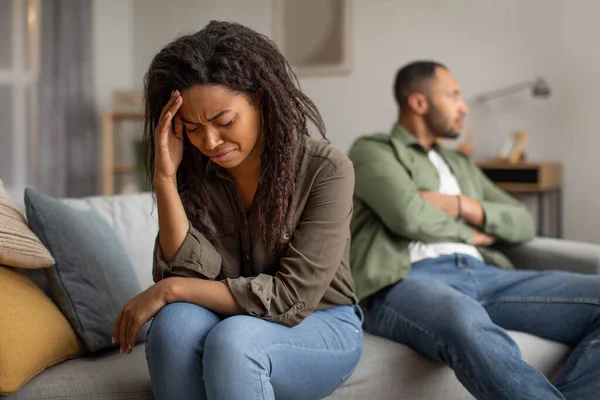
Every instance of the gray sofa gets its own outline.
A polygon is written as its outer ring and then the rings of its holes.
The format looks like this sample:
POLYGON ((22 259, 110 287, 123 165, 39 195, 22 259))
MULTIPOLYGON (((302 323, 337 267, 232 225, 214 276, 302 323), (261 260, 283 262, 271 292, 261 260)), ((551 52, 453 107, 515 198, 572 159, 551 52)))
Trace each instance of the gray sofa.
MULTIPOLYGON (((355 372, 348 381, 328 398, 335 399, 436 399, 455 400, 472 399, 469 393, 463 388, 449 368, 421 356, 410 348, 366 333, 363 356, 355 372)), ((89 400, 120 399, 152 399, 151 389, 144 351, 144 344, 135 347, 131 355, 125 356, 114 350, 67 361, 48 369, 37 376, 17 392, 3 398, 7 400, 58 399, 82 399, 89 400)), ((108 197, 100 197, 78 200, 66 200, 71 206, 82 209, 91 208, 102 214, 114 228, 127 249, 143 288, 152 284, 150 273, 153 242, 157 231, 156 212, 152 212, 152 200, 148 194, 108 197)), ((600 246, 545 238, 538 238, 525 245, 502 249, 520 268, 535 269, 556 269, 593 274, 598 274, 600 265, 600 246)), ((567 346, 519 332, 510 332, 522 351, 524 360, 537 368, 550 378, 555 375, 568 355, 570 350, 567 346)))

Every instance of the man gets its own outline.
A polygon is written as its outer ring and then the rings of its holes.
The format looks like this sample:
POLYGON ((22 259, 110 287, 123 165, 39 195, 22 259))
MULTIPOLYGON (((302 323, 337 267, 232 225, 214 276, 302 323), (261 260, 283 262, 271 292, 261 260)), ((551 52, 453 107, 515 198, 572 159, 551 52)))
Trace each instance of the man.
POLYGON ((415 62, 400 69, 396 77, 395 94, 399 107, 399 117, 390 134, 377 134, 359 138, 350 151, 356 174, 351 260, 358 295, 369 308, 364 326, 371 332, 410 346, 430 358, 444 363, 454 369, 457 378, 477 399, 592 399, 600 392, 600 277, 557 272, 516 271, 507 258, 489 246, 498 243, 521 243, 534 238, 534 223, 524 206, 499 189, 461 152, 441 149, 435 139, 458 137, 468 110, 461 96, 460 89, 450 70, 437 62, 415 62), (523 361, 518 347, 507 333, 507 329, 522 331, 570 345, 574 349, 553 386, 543 374, 523 361))

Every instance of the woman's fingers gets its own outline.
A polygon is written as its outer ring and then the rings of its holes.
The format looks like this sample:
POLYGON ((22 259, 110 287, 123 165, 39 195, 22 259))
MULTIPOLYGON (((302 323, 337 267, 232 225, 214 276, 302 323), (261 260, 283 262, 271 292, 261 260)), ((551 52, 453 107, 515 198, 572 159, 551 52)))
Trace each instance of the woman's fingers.
POLYGON ((132 318, 128 326, 128 329, 126 349, 127 353, 129 354, 135 345, 136 339, 137 334, 140 328, 140 325, 137 319, 138 318, 132 318))
POLYGON ((174 124, 173 133, 178 139, 182 140, 183 138, 183 123, 179 114, 176 114, 174 120, 174 124))
POLYGON ((121 354, 125 354, 125 353, 127 349, 126 345, 127 335, 127 327, 130 322, 130 318, 131 318, 130 314, 126 312, 124 312, 124 316, 121 322, 120 331, 120 350, 121 354))
POLYGON ((175 96, 173 101, 171 105, 168 110, 171 114, 172 116, 176 114, 180 107, 183 101, 179 91, 175 91, 175 96))
POLYGON ((114 344, 119 340, 120 336, 120 326, 122 321, 123 315, 123 311, 121 311, 116 320, 113 332, 112 339, 112 343, 114 344))
MULTIPOLYGON (((179 109, 182 103, 182 99, 180 95, 176 92, 176 97, 170 101, 170 105, 166 112, 159 123, 159 125, 157 128, 158 133, 159 141, 163 146, 167 145, 167 141, 171 132, 171 128, 173 124, 173 118, 179 109)), ((176 119, 176 125, 177 123, 177 117, 176 119)))
POLYGON ((176 98, 175 92, 177 91, 173 90, 169 99, 163 108, 161 112, 160 119, 158 120, 163 120, 166 113, 169 110, 176 98))

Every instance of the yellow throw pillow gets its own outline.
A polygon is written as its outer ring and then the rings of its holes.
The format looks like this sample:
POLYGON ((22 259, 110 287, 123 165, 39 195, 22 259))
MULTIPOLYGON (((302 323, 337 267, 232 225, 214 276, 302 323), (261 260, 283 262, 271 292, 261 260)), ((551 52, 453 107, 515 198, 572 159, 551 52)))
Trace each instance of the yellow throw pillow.
POLYGON ((4 189, 2 181, 0 179, 0 265, 29 269, 46 268, 53 266, 55 262, 53 258, 49 252, 32 231, 28 228, 26 220, 21 211, 9 202, 4 189))
POLYGON ((67 320, 53 302, 27 277, 8 267, 0 266, 0 372, 0 395, 8 394, 16 391, 36 375, 45 369, 64 360, 75 357, 84 353, 85 349, 81 342, 67 320))

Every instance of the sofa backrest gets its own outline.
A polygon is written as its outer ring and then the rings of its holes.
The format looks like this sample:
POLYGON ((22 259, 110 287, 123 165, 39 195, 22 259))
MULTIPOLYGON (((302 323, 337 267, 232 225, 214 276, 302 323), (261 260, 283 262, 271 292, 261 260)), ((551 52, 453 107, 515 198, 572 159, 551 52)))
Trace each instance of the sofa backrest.
POLYGON ((66 199, 62 201, 75 209, 91 209, 99 213, 113 227, 124 246, 133 265, 143 290, 152 285, 152 264, 154 243, 158 230, 158 215, 150 193, 142 193, 114 196, 101 196, 78 199, 66 199))

